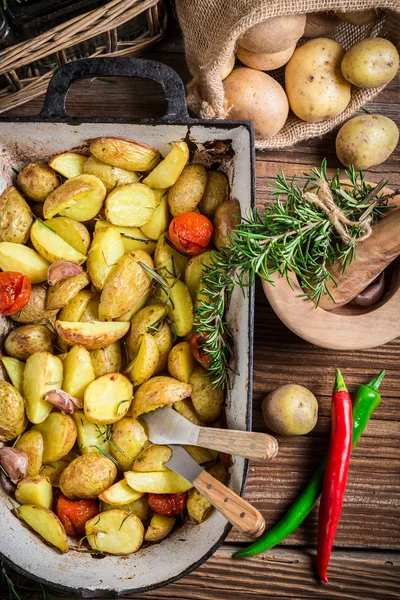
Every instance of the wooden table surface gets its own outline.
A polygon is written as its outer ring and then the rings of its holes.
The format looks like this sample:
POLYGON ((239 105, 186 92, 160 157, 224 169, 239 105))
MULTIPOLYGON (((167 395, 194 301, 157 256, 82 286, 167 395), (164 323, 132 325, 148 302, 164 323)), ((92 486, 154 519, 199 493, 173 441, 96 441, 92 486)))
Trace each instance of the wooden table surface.
MULTIPOLYGON (((261 414, 261 402, 267 392, 284 383, 302 384, 313 391, 319 402, 319 418, 316 428, 307 436, 279 438, 280 450, 278 457, 266 466, 251 464, 245 497, 262 512, 269 527, 275 524, 302 490, 327 447, 329 436, 330 400, 335 368, 340 366, 351 392, 360 383, 368 381, 384 367, 388 371, 381 388, 382 401, 352 457, 343 511, 336 537, 329 570, 330 584, 326 586, 317 580, 315 565, 317 510, 313 511, 302 526, 279 546, 255 558, 231 561, 233 551, 245 543, 244 537, 233 531, 223 546, 198 570, 173 584, 134 598, 170 598, 212 600, 229 598, 259 600, 266 598, 302 600, 315 598, 357 600, 400 598, 400 338, 378 349, 353 352, 337 352, 316 347, 298 338, 281 323, 267 303, 258 284, 256 297, 254 359, 253 430, 265 431, 261 414)), ((165 106, 161 87, 146 80, 116 79, 112 82, 88 81, 75 84, 68 97, 68 112, 76 116, 112 115, 130 118, 162 116, 165 106)), ((327 156, 329 168, 341 166, 334 151, 335 131, 325 136, 284 150, 257 154, 257 204, 261 208, 269 201, 268 185, 282 168, 288 176, 302 174, 327 156)), ((173 35, 146 56, 161 61, 176 69, 186 83, 190 79, 180 44, 173 35)), ((372 112, 386 115, 400 122, 399 92, 400 83, 398 78, 367 108, 372 112)), ((400 188, 400 153, 399 148, 384 164, 368 171, 368 178, 375 181, 385 178, 392 187, 400 188)), ((15 109, 8 114, 38 114, 43 99, 15 109)))

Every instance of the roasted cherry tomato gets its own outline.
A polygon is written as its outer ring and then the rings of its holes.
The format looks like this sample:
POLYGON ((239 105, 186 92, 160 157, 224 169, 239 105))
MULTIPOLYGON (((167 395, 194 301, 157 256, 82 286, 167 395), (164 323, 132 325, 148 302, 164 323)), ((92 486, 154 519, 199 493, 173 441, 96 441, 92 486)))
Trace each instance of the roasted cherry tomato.
POLYGON ((192 255, 196 255, 202 253, 207 247, 211 239, 213 232, 213 227, 211 221, 206 217, 198 213, 188 212, 179 215, 172 220, 169 229, 169 236, 171 241, 177 249, 181 252, 192 255))
POLYGON ((60 494, 56 506, 57 515, 64 527, 67 535, 72 536, 81 535, 85 530, 85 522, 97 515, 99 511, 97 500, 87 499, 72 501, 60 494))
POLYGON ((211 357, 205 350, 202 346, 205 342, 204 338, 198 333, 195 333, 190 340, 190 346, 193 357, 204 367, 207 368, 211 361, 211 357))
POLYGON ((29 278, 18 272, 7 271, 0 273, 0 314, 7 315, 11 315, 15 314, 25 307, 29 301, 31 294, 31 284, 29 278))
POLYGON ((168 494, 160 494, 148 493, 148 503, 151 509, 156 513, 167 516, 174 516, 180 514, 185 509, 187 502, 187 492, 182 493, 168 494))

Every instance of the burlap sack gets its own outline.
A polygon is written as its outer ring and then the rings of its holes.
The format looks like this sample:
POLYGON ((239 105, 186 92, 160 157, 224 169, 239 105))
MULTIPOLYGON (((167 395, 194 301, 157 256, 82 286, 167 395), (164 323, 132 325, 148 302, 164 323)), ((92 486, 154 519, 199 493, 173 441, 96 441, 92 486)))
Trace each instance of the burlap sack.
MULTIPOLYGON (((297 14, 333 10, 354 11, 372 8, 380 8, 384 11, 381 20, 370 25, 358 26, 343 23, 338 26, 330 36, 347 49, 362 38, 373 36, 381 36, 391 40, 399 49, 400 45, 400 0, 176 0, 176 9, 183 33, 187 60, 193 79, 188 87, 188 105, 198 115, 204 118, 229 118, 220 74, 220 70, 233 53, 238 38, 245 30, 270 17, 291 14, 297 14)), ((345 111, 339 115, 323 122, 315 123, 304 122, 291 114, 282 130, 270 139, 256 139, 256 146, 260 149, 272 149, 290 146, 300 141, 322 135, 348 119, 384 88, 379 88, 363 90, 353 87, 351 100, 345 111)), ((284 67, 269 73, 282 84, 284 80, 284 67)))

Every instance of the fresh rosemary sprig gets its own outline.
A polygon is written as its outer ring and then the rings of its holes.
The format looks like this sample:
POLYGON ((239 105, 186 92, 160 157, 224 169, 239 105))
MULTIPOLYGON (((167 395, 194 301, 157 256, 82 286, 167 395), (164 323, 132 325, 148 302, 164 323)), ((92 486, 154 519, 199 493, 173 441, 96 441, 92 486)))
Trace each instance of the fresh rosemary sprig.
POLYGON ((357 172, 351 167, 344 172, 349 182, 341 181, 339 169, 330 179, 327 173, 327 164, 325 158, 319 169, 313 168, 310 174, 304 174, 304 182, 300 185, 295 177, 288 181, 283 172, 278 176, 270 194, 276 199, 265 211, 263 216, 256 208, 250 211, 232 233, 230 248, 212 252, 210 265, 204 267, 202 279, 201 301, 195 306, 195 329, 204 339, 203 349, 211 358, 208 368, 213 378, 215 386, 229 387, 229 366, 231 355, 230 334, 225 315, 235 286, 239 286, 244 293, 249 286, 253 286, 257 275, 272 284, 271 275, 277 272, 288 279, 291 272, 295 273, 306 297, 318 304, 323 294, 330 294, 328 283, 334 280, 328 269, 329 263, 334 260, 342 262, 343 272, 353 259, 357 241, 364 233, 363 223, 369 218, 373 224, 383 215, 393 194, 379 195, 387 182, 382 180, 375 188, 367 183, 362 172, 357 172), (327 183, 333 200, 337 207, 351 223, 345 225, 346 235, 350 241, 344 243, 326 212, 319 206, 308 201, 307 195, 318 192, 323 181, 327 183))

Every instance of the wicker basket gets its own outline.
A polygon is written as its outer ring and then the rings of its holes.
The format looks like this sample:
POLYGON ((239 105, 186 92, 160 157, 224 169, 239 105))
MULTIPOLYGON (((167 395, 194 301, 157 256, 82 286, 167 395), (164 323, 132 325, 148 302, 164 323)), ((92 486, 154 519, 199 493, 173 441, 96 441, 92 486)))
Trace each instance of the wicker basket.
POLYGON ((32 39, 20 43, 0 51, 0 113, 25 103, 45 93, 49 81, 54 71, 60 66, 74 59, 101 56, 136 56, 162 38, 166 28, 167 15, 163 0, 112 0, 102 7, 67 21, 32 39), (134 39, 124 39, 123 25, 141 15, 143 24, 134 39))

